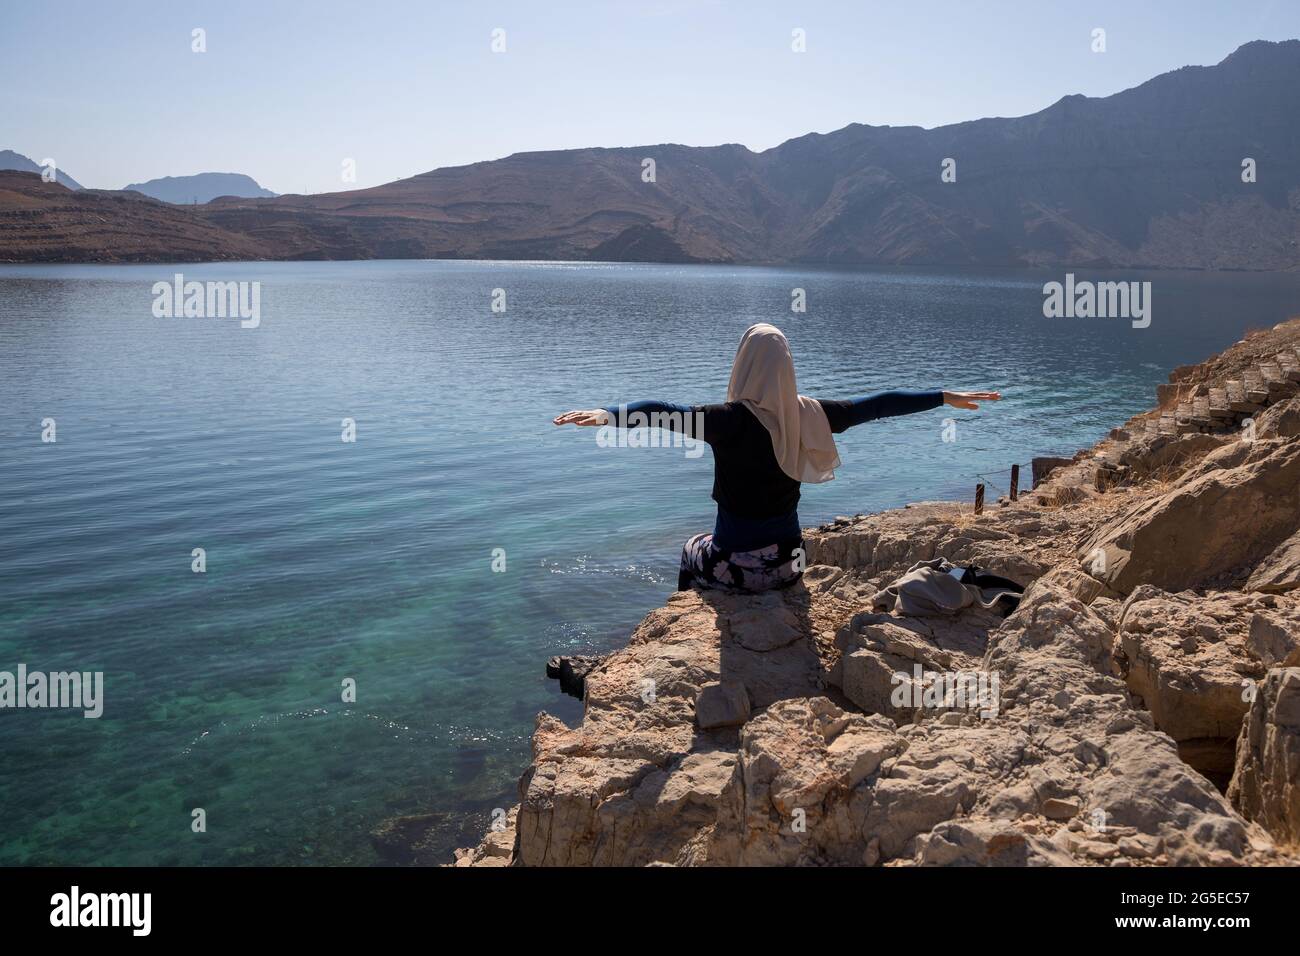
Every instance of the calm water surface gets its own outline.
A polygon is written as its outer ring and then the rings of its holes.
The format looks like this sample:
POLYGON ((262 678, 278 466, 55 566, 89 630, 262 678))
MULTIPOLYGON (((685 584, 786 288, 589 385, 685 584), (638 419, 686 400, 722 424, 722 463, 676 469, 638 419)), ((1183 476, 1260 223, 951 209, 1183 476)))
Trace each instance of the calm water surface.
POLYGON ((0 266, 0 669, 104 671, 104 717, 54 710, 0 710, 0 864, 374 864, 368 831, 395 814, 437 814, 445 849, 477 840, 493 807, 510 805, 537 710, 576 720, 580 705, 558 694, 542 675, 547 655, 610 650, 672 590, 680 541, 712 524, 711 455, 689 459, 681 448, 597 448, 595 430, 555 429, 549 420, 561 410, 646 398, 722 401, 738 336, 754 321, 772 321, 788 332, 804 393, 840 399, 887 387, 1001 388, 1006 401, 979 413, 940 411, 865 425, 839 439, 844 466, 835 482, 804 488, 804 524, 924 498, 969 497, 978 473, 1003 491, 1009 464, 1083 447, 1149 404, 1168 372, 1300 311, 1300 276, 1132 274, 1154 282, 1153 325, 1142 331, 1116 320, 1044 320, 1042 284, 1063 274, 410 261, 160 266, 0 266), (181 270, 187 279, 262 282, 261 327, 243 330, 235 319, 154 319, 151 284, 181 270), (808 313, 790 313, 794 287, 807 289, 808 313), (207 811, 207 833, 190 832, 193 808, 207 811), (357 442, 341 442, 341 419, 357 421, 357 442), (207 573, 191 572, 191 551, 206 549, 207 573), (44 418, 57 421, 57 443, 40 441, 44 418), (956 442, 941 441, 947 413, 957 420, 956 442), (507 312, 492 313, 493 289, 505 289, 507 312), (341 702, 344 679, 356 680, 357 702, 341 702), (505 549, 506 572, 492 572, 495 548, 505 549))

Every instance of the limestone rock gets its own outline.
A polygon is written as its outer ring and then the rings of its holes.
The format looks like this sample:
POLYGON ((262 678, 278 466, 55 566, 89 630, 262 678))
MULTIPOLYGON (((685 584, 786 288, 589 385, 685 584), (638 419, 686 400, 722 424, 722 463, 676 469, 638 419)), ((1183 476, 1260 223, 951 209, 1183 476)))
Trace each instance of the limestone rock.
POLYGON ((925 674, 970 672, 977 668, 986 646, 988 631, 1002 623, 1002 617, 979 608, 968 608, 953 616, 914 618, 874 612, 858 612, 836 636, 836 645, 844 650, 839 682, 846 697, 867 713, 882 714, 902 723, 912 721, 926 686, 925 674))
POLYGON ((1247 646, 1252 655, 1266 667, 1282 666, 1287 667, 1300 666, 1300 598, 1270 598, 1263 600, 1264 607, 1257 609, 1250 619, 1247 646))
POLYGON ((1283 542, 1256 567, 1245 585, 1248 590, 1271 592, 1285 592, 1300 588, 1300 530, 1283 542))
POLYGON ((1181 435, 1158 435, 1138 441, 1126 448, 1119 458, 1120 464, 1129 468, 1134 478, 1155 477, 1166 479, 1176 476, 1186 469, 1189 465, 1224 443, 1225 439, 1207 434, 1192 433, 1181 435))
MULTIPOLYGON (((812 623, 838 605, 810 603, 797 586, 782 593, 767 625, 738 612, 742 598, 680 594, 644 621, 627 648, 612 655, 589 680, 585 720, 572 729, 543 714, 534 735, 534 762, 522 779, 514 865, 985 865, 1108 864, 1115 859, 1143 862, 1149 858, 1116 847, 1118 838, 1142 838, 1141 847, 1159 846, 1170 860, 1195 864, 1247 859, 1272 847, 1253 848, 1246 825, 1207 781, 1179 759, 1172 739, 1152 729, 1150 716, 1133 708, 1123 684, 1111 672, 1112 633, 1102 618, 1061 589, 1041 583, 1030 588, 1016 613, 987 630, 960 624, 943 633, 864 612, 845 621, 836 639, 847 652, 998 671, 1004 683, 1002 709, 988 719, 973 715, 900 727, 890 717, 848 710, 815 691, 818 673, 800 653, 834 652, 813 642, 812 623), (760 702, 738 734, 696 730, 697 698, 706 701, 734 680, 752 687, 765 673, 768 687, 785 686, 788 695, 760 702), (1055 835, 1067 808, 1078 834, 1055 835), (655 694, 641 693, 646 674, 654 675, 655 694), (800 635, 792 645, 780 637, 793 627, 800 635)), ((476 860, 505 860, 481 848, 476 860)))
POLYGON ((1031 460, 1031 475, 1033 487, 1036 487, 1044 481, 1057 469, 1072 464, 1074 459, 1059 457, 1037 457, 1031 460))
POLYGON ((1043 801, 1041 813, 1051 820, 1070 820, 1080 812, 1080 806, 1075 802, 1053 798, 1043 801))
POLYGON ((1026 719, 1034 751, 1054 756, 1059 779, 1075 789, 1088 825, 1104 836, 1120 827, 1162 839, 1179 861, 1207 863, 1246 855, 1250 845, 1247 828, 1210 783, 1180 759, 1172 738, 1150 730, 1135 714, 1120 681, 1110 675, 1110 632, 1103 622, 1084 605, 1049 585, 1036 583, 1025 595, 1020 608, 995 635, 984 665, 1002 671, 1005 716, 1026 719), (1050 702, 1060 692, 1069 698, 1064 709, 1050 702))
POLYGON ((696 722, 699 727, 706 730, 722 727, 742 725, 750 716, 751 706, 747 690, 741 682, 729 680, 704 685, 697 696, 695 703, 696 722))
POLYGON ((1300 843, 1300 667, 1272 669, 1259 687, 1238 744, 1236 768, 1228 792, 1229 798, 1247 819, 1257 821, 1280 843, 1293 846, 1300 843))
POLYGON ((1140 585, 1130 596, 1121 612, 1116 655, 1129 689, 1142 700, 1154 719, 1156 728, 1169 734, 1178 743, 1184 759, 1211 778, 1226 782, 1232 771, 1235 743, 1247 706, 1244 690, 1265 671, 1248 649, 1249 624, 1255 612, 1266 609, 1258 597, 1247 594, 1223 592, 1168 594, 1148 585, 1140 585))
POLYGON ((497 827, 490 830, 479 845, 475 848, 456 851, 453 867, 490 867, 509 866, 513 863, 518 807, 511 809, 497 827))
POLYGON ((1076 862, 1069 854, 1042 837, 1030 834, 1009 824, 992 821, 953 822, 938 825, 918 839, 916 863, 923 866, 1071 866, 1076 862))
POLYGON ((1055 567, 1040 579, 1062 588, 1084 604, 1092 605, 1100 597, 1123 598, 1118 592, 1113 591, 1100 581, 1086 573, 1076 565, 1065 564, 1055 567))
POLYGON ((1300 439, 1237 442, 1210 453, 1163 495, 1144 500, 1094 533, 1078 552, 1083 569, 1114 590, 1127 594, 1144 582, 1173 592, 1199 586, 1253 567, 1300 526, 1300 439))
POLYGON ((1294 397, 1273 405, 1254 418, 1257 438, 1293 438, 1300 435, 1300 398, 1294 397))

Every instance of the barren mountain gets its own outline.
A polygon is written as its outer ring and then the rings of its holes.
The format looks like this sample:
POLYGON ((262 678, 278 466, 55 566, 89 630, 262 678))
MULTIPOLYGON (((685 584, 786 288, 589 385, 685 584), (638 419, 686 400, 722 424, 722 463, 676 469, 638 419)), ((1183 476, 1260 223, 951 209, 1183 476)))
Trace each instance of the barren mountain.
POLYGON ((263 188, 252 178, 243 174, 206 172, 184 176, 167 176, 125 186, 124 191, 136 191, 156 199, 175 204, 206 203, 216 198, 226 196, 246 198, 270 198, 277 194, 263 188))
MULTIPOLYGON (((43 167, 28 157, 9 149, 0 150, 0 170, 13 170, 41 174, 43 167)), ((61 169, 55 167, 55 180, 71 190, 79 190, 83 188, 78 182, 61 169)))
POLYGON ((249 237, 228 232, 204 219, 189 207, 171 205, 137 193, 80 189, 74 192, 56 183, 44 183, 37 174, 13 171, 0 171, 0 261, 51 262, 146 262, 236 260, 276 258, 269 247, 249 237))
MULTIPOLYGON (((810 134, 758 153, 735 144, 710 147, 662 145, 523 153, 494 161, 441 169, 373 188, 321 195, 216 200, 196 212, 197 220, 281 259, 453 258, 898 264, 1069 265, 1290 270, 1300 265, 1300 129, 1294 104, 1300 95, 1300 41, 1248 43, 1214 67, 1184 67, 1107 98, 1068 96, 1040 112, 1020 118, 990 118, 932 129, 851 125, 830 134, 810 134), (948 159, 954 161, 955 182, 940 177, 948 159), (653 182, 644 178, 645 160, 654 160, 653 182), (1243 181, 1243 162, 1254 168, 1254 181, 1243 181)), ((0 200, 0 259, 33 259, 39 256, 10 230, 10 201, 0 200)), ((161 258, 178 258, 183 236, 160 234, 139 246, 159 246, 161 258)), ((43 250, 58 248, 58 227, 43 250)))

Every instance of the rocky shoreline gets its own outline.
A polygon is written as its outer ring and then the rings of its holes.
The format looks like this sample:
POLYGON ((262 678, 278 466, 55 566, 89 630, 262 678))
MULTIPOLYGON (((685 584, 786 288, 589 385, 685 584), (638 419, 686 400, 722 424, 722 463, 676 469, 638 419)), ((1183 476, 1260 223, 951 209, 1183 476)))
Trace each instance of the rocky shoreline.
POLYGON ((974 515, 969 505, 933 502, 836 522, 808 532, 809 568, 796 587, 758 597, 683 591, 647 616, 623 648, 584 671, 585 715, 576 728, 539 713, 518 802, 477 847, 456 851, 455 866, 634 865, 1295 865, 1300 854, 1300 319, 1248 337, 1206 363, 1176 370, 1159 392, 1160 408, 1136 417, 1055 470, 1033 490, 974 515), (1025 583, 1021 606, 1007 618, 976 608, 943 618, 905 617, 873 610, 873 596, 914 564, 938 556, 1025 583), (954 674, 996 678, 994 708, 931 692, 954 674))

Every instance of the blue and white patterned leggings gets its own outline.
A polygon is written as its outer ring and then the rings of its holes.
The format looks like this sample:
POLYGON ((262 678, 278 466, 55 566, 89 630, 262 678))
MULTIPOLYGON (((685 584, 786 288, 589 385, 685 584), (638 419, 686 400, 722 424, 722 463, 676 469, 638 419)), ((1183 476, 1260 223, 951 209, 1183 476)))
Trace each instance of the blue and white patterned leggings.
POLYGON ((756 550, 730 552, 714 546, 712 534, 703 533, 692 536, 683 547, 679 575, 678 590, 697 589, 720 589, 745 593, 755 593, 787 586, 800 578, 803 567, 803 539, 785 544, 775 544, 756 550))

